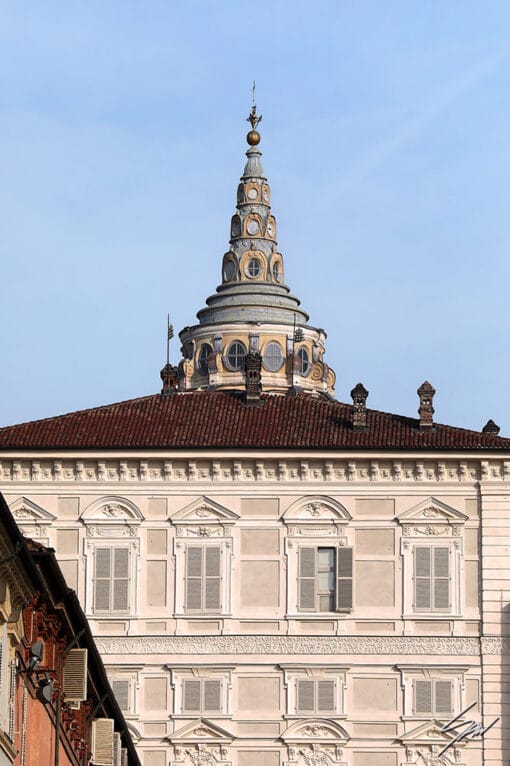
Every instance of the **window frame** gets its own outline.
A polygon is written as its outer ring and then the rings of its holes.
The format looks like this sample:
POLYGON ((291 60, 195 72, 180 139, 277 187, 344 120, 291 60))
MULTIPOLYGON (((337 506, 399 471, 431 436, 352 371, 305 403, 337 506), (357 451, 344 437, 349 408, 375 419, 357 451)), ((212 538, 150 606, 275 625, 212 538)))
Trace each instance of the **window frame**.
MULTIPOLYGON (((174 618, 184 617, 188 619, 201 618, 205 616, 223 617, 231 615, 231 605, 232 601, 231 586, 232 540, 224 531, 223 536, 215 535, 211 539, 194 536, 181 537, 181 530, 177 530, 179 536, 174 539, 175 572, 174 618), (187 547, 220 547, 220 553, 219 585, 220 597, 220 605, 218 610, 207 609, 204 604, 200 610, 188 610, 186 596, 187 582, 187 547)), ((206 560, 204 555, 201 560, 206 560)))
MULTIPOLYGON (((225 366, 231 372, 239 372, 243 370, 244 365, 244 361, 246 357, 247 353, 247 349, 245 345, 239 340, 235 338, 229 345, 225 353, 223 358, 225 366), (242 361, 236 366, 230 361, 229 357, 231 353, 232 349, 236 345, 243 349, 242 361)), ((241 358, 239 354, 237 354, 236 358, 241 358)))
POLYGON ((464 691, 465 675, 471 669, 466 666, 458 666, 450 665, 440 666, 404 665, 398 664, 398 668, 402 676, 403 702, 403 720, 426 719, 435 718, 448 720, 456 713, 462 711, 465 704, 464 691), (417 711, 416 688, 417 682, 426 682, 431 684, 431 711, 417 711), (447 712, 437 712, 436 697, 436 683, 448 682, 451 688, 450 697, 450 704, 451 710, 447 712))
POLYGON ((169 666, 171 674, 171 682, 173 689, 173 716, 185 718, 203 717, 224 718, 232 716, 231 705, 232 700, 231 687, 233 666, 223 667, 177 668, 169 666), (218 710, 209 709, 205 708, 205 690, 207 682, 220 682, 219 692, 220 705, 218 710), (196 682, 200 684, 200 710, 192 710, 185 706, 186 686, 190 682, 196 682))
POLYGON ((341 544, 325 544, 321 542, 316 545, 310 540, 299 545, 297 549, 297 575, 298 583, 296 609, 298 614, 330 615, 335 614, 350 614, 354 607, 354 551, 352 547, 341 544), (333 609, 325 610, 320 609, 319 560, 319 550, 333 550, 335 559, 334 566, 334 584, 333 597, 335 605, 333 609), (304 564, 304 551, 315 551, 314 558, 314 575, 303 574, 304 564), (349 605, 339 605, 340 593, 340 582, 350 581, 349 605), (312 580, 314 584, 314 607, 303 606, 303 603, 310 594, 305 592, 306 582, 312 580), (340 574, 345 563, 342 559, 350 558, 350 576, 340 574))
POLYGON ((285 717, 301 719, 306 718, 346 718, 347 714, 345 709, 346 701, 346 681, 348 669, 344 666, 315 666, 297 667, 293 665, 280 664, 280 666, 284 672, 284 683, 287 693, 285 717), (332 709, 320 710, 318 704, 318 694, 319 684, 333 682, 334 705, 332 709), (302 683, 314 684, 314 710, 299 707, 299 688, 302 683))

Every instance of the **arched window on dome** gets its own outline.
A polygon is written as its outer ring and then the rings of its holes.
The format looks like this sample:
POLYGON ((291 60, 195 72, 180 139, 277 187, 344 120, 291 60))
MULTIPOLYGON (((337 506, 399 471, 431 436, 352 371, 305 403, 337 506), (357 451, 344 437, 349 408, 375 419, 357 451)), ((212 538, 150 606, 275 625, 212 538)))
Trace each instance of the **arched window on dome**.
POLYGON ((197 368, 198 372, 202 375, 208 375, 208 359, 210 355, 213 351, 212 347, 208 343, 204 343, 201 347, 197 359, 197 368))
POLYGON ((298 349, 296 356, 296 365, 297 371, 300 375, 305 376, 310 372, 311 366, 310 357, 307 348, 303 346, 298 349))

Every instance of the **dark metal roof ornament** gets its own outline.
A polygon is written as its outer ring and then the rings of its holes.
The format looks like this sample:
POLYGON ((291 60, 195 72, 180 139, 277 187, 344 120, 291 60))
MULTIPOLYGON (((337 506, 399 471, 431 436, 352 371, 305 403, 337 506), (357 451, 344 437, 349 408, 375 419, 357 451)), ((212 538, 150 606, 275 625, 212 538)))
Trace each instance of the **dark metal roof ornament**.
POLYGON ((260 134, 257 130, 257 128, 262 119, 262 115, 258 116, 256 112, 256 103, 255 94, 256 86, 254 80, 252 90, 252 107, 251 112, 247 119, 247 121, 251 123, 252 130, 248 132, 246 139, 250 146, 256 146, 260 141, 260 134))

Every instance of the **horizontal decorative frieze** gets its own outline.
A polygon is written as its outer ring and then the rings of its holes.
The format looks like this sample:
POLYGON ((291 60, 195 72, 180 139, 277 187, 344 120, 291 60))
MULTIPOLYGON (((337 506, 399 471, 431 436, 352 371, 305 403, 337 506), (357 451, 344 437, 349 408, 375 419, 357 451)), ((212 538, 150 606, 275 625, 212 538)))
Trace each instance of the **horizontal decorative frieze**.
POLYGON ((478 638, 437 636, 432 637, 400 636, 385 637, 381 636, 268 636, 254 635, 232 636, 214 636, 185 636, 95 637, 99 651, 104 654, 152 654, 199 655, 288 655, 292 654, 331 655, 426 655, 471 656, 479 654, 480 644, 478 638))
POLYGON ((425 460, 315 459, 311 460, 287 459, 230 459, 226 458, 165 460, 161 459, 40 459, 36 459, 0 459, 0 482, 13 483, 79 482, 84 484, 95 483, 198 483, 245 483, 256 482, 279 483, 286 482, 311 484, 328 482, 399 483, 413 482, 440 483, 510 480, 510 460, 425 460))

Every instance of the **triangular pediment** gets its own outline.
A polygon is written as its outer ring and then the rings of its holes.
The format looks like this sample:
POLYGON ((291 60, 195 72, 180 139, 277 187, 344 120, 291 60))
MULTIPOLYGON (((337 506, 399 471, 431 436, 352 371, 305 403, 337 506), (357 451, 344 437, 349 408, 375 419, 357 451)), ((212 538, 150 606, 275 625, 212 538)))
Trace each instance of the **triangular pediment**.
POLYGON ((335 500, 326 496, 307 496, 296 501, 281 515, 285 523, 349 522, 352 517, 345 507, 335 500))
POLYGON ((173 523, 192 523, 194 522, 202 524, 213 523, 233 523, 240 518, 238 514, 210 499, 204 496, 202 496, 185 507, 177 511, 170 516, 173 523))
POLYGON ((168 736, 168 740, 173 743, 201 743, 199 742, 209 743, 228 744, 233 741, 235 735, 205 718, 198 718, 184 726, 172 734, 168 736))
POLYGON ((50 524, 57 518, 40 506, 25 497, 20 497, 9 506, 12 514, 16 520, 18 524, 28 523, 35 524, 50 524))
POLYGON ((446 733, 441 730, 444 725, 444 723, 436 719, 432 719, 422 723, 397 739, 407 745, 422 745, 429 744, 444 745, 452 741, 456 733, 446 733))
POLYGON ((307 719, 295 722, 285 730, 281 736, 281 740, 287 744, 297 744, 306 742, 319 741, 326 743, 344 743, 348 741, 349 737, 346 731, 337 722, 326 719, 307 719))
POLYGON ((443 523, 461 524, 469 519, 466 515, 454 508, 431 496, 405 511, 397 516, 399 523, 424 523, 428 524, 439 523, 443 523))
POLYGON ((117 496, 108 496, 95 501, 84 510, 80 517, 82 520, 88 522, 113 524, 118 523, 127 523, 136 524, 143 521, 144 517, 139 508, 131 500, 117 496))

